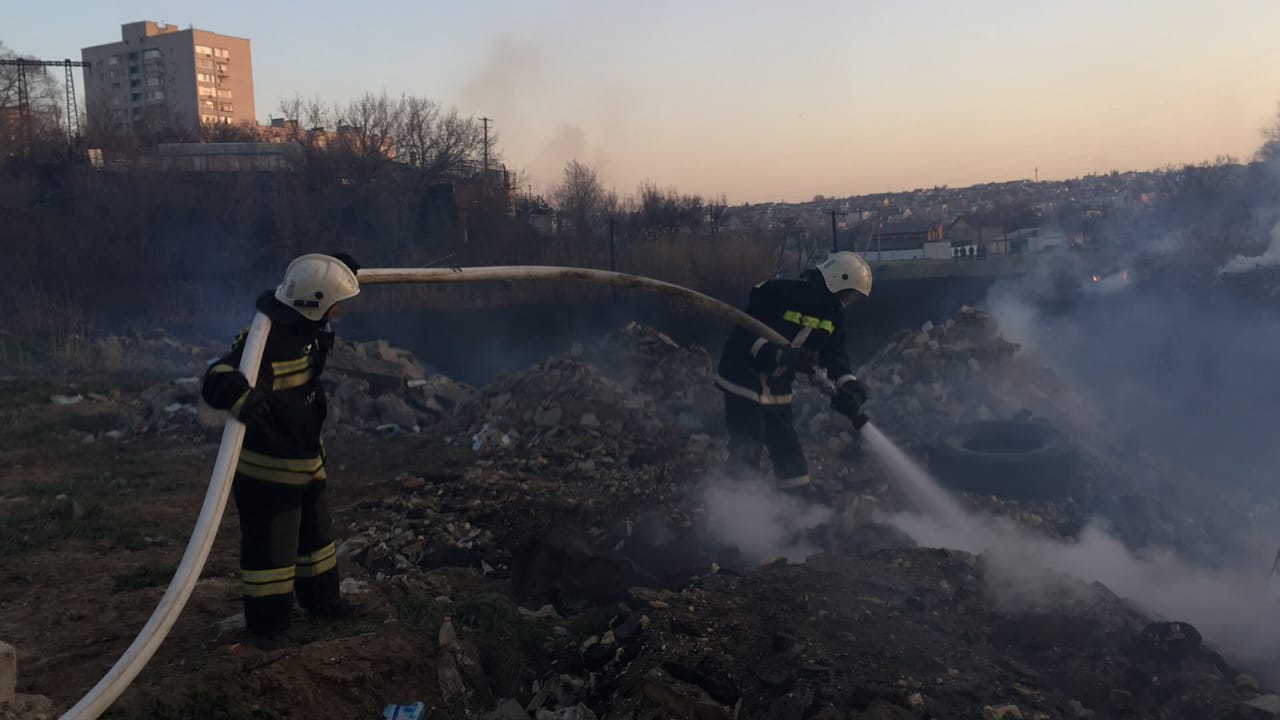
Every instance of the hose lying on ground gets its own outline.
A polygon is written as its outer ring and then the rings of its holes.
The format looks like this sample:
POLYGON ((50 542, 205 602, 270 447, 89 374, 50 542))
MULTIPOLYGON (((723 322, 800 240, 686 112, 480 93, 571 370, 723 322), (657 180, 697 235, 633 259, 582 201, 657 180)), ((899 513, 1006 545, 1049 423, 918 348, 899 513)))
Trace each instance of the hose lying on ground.
MULTIPOLYGON (((59 720, 94 720, 112 704, 137 676, 164 640, 190 596, 210 551, 227 501, 245 430, 240 422, 229 418, 223 432, 220 448, 202 509, 182 560, 160 603, 131 645, 101 680, 59 720)), ((781 345, 790 344, 784 337, 765 324, 735 307, 687 288, 646 277, 593 269, 550 266, 491 266, 470 268, 362 269, 357 274, 361 285, 534 280, 550 281, 575 280, 598 283, 626 289, 637 289, 682 300, 710 314, 730 321, 781 345)), ((239 370, 249 379, 256 379, 270 320, 258 312, 247 337, 239 370)))

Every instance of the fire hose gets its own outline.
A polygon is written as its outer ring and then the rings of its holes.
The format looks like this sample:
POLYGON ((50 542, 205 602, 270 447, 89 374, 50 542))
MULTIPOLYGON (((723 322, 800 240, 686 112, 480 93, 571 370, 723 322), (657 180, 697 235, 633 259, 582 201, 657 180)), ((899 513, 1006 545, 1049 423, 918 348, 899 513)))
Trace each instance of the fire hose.
MULTIPOLYGON (((192 593, 212 547, 226 505, 245 432, 243 423, 228 417, 202 508, 182 559, 159 604, 136 638, 101 680, 59 720, 95 720, 113 704, 147 664, 167 636, 192 593)), ((495 281, 553 281, 576 280, 650 292, 683 301, 712 315, 727 319, 781 346, 790 344, 781 334, 745 312, 713 298, 681 286, 646 277, 601 270, 550 266, 490 266, 467 268, 362 269, 358 273, 359 284, 432 284, 495 281)), ((271 320, 257 312, 246 338, 239 369, 250 382, 256 379, 271 320)), ((830 395, 836 388, 819 368, 812 377, 830 395)))

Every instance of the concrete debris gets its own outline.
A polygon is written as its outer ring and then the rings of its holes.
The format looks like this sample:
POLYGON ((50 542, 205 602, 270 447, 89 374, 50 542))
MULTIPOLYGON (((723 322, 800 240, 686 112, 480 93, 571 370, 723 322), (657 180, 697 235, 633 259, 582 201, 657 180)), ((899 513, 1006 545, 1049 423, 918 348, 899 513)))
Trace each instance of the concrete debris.
POLYGON ((246 619, 244 613, 238 613, 215 623, 215 631, 218 637, 223 637, 243 632, 246 628, 246 619))
MULTIPOLYGON (((903 330, 855 373, 870 389, 870 400, 864 409, 883 431, 892 434, 910 434, 952 423, 979 419, 978 408, 985 407, 997 417, 1008 417, 1023 407, 1015 399, 1023 394, 1006 387, 1007 370, 1021 346, 1000 338, 995 320, 989 314, 966 306, 944 325, 925 323, 920 331, 903 330)), ((847 420, 825 413, 829 403, 825 398, 811 391, 802 393, 797 406, 797 418, 813 432, 825 438, 833 436, 834 423, 847 428, 847 420)))
POLYGON ((1022 720, 1024 716, 1019 708, 1015 705, 1003 705, 999 706, 984 706, 982 715, 984 720, 1022 720))
POLYGON ((0 699, 0 720, 54 720, 57 716, 57 708, 51 699, 42 695, 16 694, 12 699, 6 702, 0 699))

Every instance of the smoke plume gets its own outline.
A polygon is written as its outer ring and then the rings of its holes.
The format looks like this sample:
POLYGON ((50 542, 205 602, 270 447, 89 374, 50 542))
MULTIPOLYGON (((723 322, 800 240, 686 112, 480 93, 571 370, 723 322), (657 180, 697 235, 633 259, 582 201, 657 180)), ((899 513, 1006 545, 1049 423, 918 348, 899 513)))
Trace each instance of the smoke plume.
POLYGON ((1270 243, 1266 251, 1259 255, 1250 257, 1242 255, 1235 256, 1219 269, 1219 274, 1225 274, 1242 273, 1264 268, 1274 267, 1280 264, 1280 222, 1272 228, 1270 235, 1270 243))
POLYGON ((702 499, 706 508, 704 532, 713 543, 737 547, 747 562, 758 562, 783 557, 793 561, 801 561, 818 550, 807 540, 807 533, 832 519, 832 510, 783 493, 758 478, 740 479, 717 479, 709 482, 704 489, 702 499))

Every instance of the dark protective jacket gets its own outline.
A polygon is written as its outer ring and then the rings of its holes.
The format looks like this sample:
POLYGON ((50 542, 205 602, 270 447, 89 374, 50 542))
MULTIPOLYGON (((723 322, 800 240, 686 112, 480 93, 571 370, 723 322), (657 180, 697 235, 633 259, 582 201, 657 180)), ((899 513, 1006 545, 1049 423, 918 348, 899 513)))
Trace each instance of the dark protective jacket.
MULTIPOLYGON (((759 284, 751 291, 746 312, 790 340, 793 347, 801 347, 818 353, 820 365, 839 386, 854 379, 847 354, 844 309, 837 297, 822 286, 805 280, 773 279, 759 284)), ((766 405, 784 405, 791 403, 795 373, 776 365, 779 346, 742 327, 737 327, 732 331, 723 348, 715 382, 723 391, 766 405)))
MULTIPOLYGON (((308 320, 275 299, 273 291, 266 291, 257 300, 256 305, 272 322, 255 386, 272 391, 269 417, 262 423, 247 428, 237 472, 256 479, 298 485, 324 478, 324 455, 320 434, 327 413, 326 396, 319 377, 334 341, 327 323, 308 320)), ((213 408, 227 410, 236 417, 249 391, 249 385, 238 370, 248 330, 237 336, 229 353, 212 364, 205 373, 202 390, 203 399, 213 408)))

